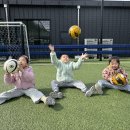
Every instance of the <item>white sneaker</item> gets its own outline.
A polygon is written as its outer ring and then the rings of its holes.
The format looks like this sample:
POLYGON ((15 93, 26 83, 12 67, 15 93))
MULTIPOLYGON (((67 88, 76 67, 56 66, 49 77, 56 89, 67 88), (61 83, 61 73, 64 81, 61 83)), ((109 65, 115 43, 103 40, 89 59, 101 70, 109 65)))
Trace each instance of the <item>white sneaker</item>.
POLYGON ((52 92, 48 95, 52 97, 52 98, 56 98, 54 99, 59 98, 59 99, 63 98, 63 93, 61 92, 52 92))
POLYGON ((94 94, 98 94, 102 95, 103 93, 102 88, 100 86, 96 85, 94 86, 93 86, 85 93, 86 94, 84 95, 89 97, 93 95, 94 94))
POLYGON ((89 97, 96 92, 95 87, 93 85, 87 92, 86 90, 85 96, 88 96, 89 97))
POLYGON ((48 96, 45 101, 44 103, 47 105, 55 105, 55 99, 51 98, 53 97, 48 96))

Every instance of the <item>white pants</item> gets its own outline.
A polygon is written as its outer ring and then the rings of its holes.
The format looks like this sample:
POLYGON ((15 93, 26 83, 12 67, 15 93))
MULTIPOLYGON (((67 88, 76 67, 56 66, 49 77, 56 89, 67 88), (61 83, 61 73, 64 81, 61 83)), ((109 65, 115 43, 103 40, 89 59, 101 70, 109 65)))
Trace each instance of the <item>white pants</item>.
POLYGON ((51 83, 52 89, 55 93, 55 91, 59 91, 59 88, 66 87, 75 87, 79 89, 83 92, 86 92, 87 91, 87 87, 86 86, 83 82, 78 80, 70 82, 59 82, 55 80, 52 80, 51 83))
POLYGON ((44 97, 44 94, 36 89, 35 88, 23 89, 19 89, 15 88, 13 89, 12 89, 8 91, 4 92, 0 94, 0 104, 4 103, 5 101, 16 97, 21 97, 19 96, 25 95, 31 98, 34 103, 38 103, 40 100, 43 95, 44 97))

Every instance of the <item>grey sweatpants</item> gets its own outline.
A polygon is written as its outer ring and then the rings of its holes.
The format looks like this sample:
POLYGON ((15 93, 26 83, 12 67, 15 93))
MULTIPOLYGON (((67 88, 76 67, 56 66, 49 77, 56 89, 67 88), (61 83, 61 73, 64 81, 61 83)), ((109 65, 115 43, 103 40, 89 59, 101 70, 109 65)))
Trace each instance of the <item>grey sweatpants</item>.
POLYGON ((51 83, 52 90, 55 92, 56 90, 58 93, 59 89, 59 88, 66 87, 75 87, 79 89, 83 92, 86 92, 87 90, 87 88, 85 84, 81 81, 77 80, 70 82, 59 82, 55 80, 52 80, 51 83))
POLYGON ((36 89, 35 88, 23 89, 19 89, 15 88, 13 89, 12 89, 8 91, 4 92, 0 94, 0 104, 4 103, 5 101, 16 97, 21 97, 19 96, 25 95, 31 98, 34 103, 38 103, 39 102, 41 97, 45 95, 44 94, 36 89))
POLYGON ((102 88, 111 88, 121 90, 130 91, 130 85, 120 86, 114 85, 109 82, 105 80, 100 80, 96 83, 102 88))

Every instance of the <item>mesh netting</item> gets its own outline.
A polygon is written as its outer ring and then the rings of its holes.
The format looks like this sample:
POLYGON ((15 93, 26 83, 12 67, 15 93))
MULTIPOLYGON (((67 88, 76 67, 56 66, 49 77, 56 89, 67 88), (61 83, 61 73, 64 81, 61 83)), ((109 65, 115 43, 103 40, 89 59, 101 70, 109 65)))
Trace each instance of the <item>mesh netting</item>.
POLYGON ((19 22, 20 23, 16 22, 11 23, 13 22, 0 22, 0 56, 4 57, 8 57, 10 56, 14 58, 18 58, 21 55, 25 54, 29 57, 30 57, 29 54, 29 49, 28 45, 27 32, 26 27, 23 23, 19 22))

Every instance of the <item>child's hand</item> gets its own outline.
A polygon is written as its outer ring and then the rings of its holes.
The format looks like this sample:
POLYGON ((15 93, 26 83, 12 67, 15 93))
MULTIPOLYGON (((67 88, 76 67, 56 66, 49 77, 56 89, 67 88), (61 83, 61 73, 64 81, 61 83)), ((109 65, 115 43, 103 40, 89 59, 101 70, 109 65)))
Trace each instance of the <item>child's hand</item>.
POLYGON ((52 44, 48 44, 50 45, 48 46, 51 51, 54 52, 54 46, 52 44))
POLYGON ((113 77, 109 78, 110 83, 113 84, 113 82, 112 78, 113 77))
POLYGON ((23 68, 19 63, 17 71, 19 71, 23 72, 24 69, 23 68))
POLYGON ((5 71, 5 75, 10 75, 10 73, 6 72, 5 71))
POLYGON ((124 76, 126 79, 126 84, 125 85, 129 84, 128 83, 128 79, 129 80, 127 76, 124 74, 124 76))
POLYGON ((81 59, 88 59, 88 54, 85 53, 84 55, 82 52, 81 59))

